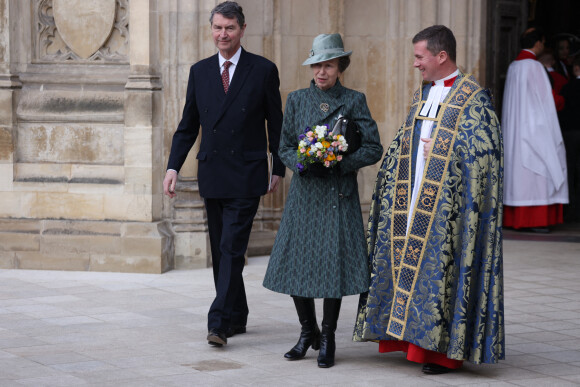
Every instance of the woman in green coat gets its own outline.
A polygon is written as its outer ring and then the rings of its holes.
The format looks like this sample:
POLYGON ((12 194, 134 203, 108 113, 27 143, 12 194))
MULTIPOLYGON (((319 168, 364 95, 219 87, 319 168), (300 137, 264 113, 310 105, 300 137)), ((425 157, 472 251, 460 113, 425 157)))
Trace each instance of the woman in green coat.
POLYGON ((303 64, 311 67, 313 78, 309 88, 295 91, 288 95, 284 116, 279 151, 279 155, 284 164, 294 172, 279 230, 274 244, 264 282, 265 288, 292 296, 301 326, 301 333, 297 344, 283 356, 289 360, 296 360, 304 357, 308 348, 319 349, 318 366, 324 368, 334 366, 335 341, 334 334, 343 296, 368 292, 369 278, 366 243, 357 183, 357 170, 380 161, 383 152, 376 123, 372 118, 364 94, 341 86, 339 77, 349 65, 352 51, 345 52, 340 34, 318 35, 314 40, 310 56, 303 64), (329 167, 319 163, 304 165, 298 157, 298 147, 308 128, 325 125, 331 130, 342 116, 359 132, 360 147, 353 152, 354 142, 345 154, 334 154, 339 160, 329 167), (318 328, 313 298, 324 298, 322 332, 318 328))

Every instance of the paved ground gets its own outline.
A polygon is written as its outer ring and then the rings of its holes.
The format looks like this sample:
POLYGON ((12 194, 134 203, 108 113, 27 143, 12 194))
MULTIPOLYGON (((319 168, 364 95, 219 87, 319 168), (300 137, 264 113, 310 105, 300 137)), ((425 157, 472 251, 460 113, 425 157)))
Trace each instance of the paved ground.
POLYGON ((355 343, 350 340, 358 297, 345 297, 338 328, 336 366, 330 369, 319 369, 316 365, 316 352, 309 351, 305 359, 293 362, 285 361, 282 356, 296 341, 299 329, 291 298, 265 290, 261 285, 268 257, 250 258, 244 273, 251 311, 247 334, 235 336, 226 348, 216 349, 206 343, 206 313, 214 293, 210 269, 191 271, 173 271, 162 275, 0 270, 0 386, 229 386, 297 386, 308 385, 359 386, 565 386, 580 385, 580 243, 569 242, 552 234, 554 240, 523 240, 512 233, 512 239, 504 241, 505 265, 507 358, 496 365, 475 366, 467 363, 462 370, 446 375, 428 376, 422 374, 419 365, 405 361, 401 354, 379 354, 376 343, 355 343))

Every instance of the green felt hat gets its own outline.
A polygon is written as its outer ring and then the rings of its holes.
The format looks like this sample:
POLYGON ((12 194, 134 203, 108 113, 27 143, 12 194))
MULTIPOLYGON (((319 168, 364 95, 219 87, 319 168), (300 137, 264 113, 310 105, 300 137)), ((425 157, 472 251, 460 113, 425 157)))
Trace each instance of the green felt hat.
POLYGON ((337 58, 351 55, 352 51, 345 52, 343 42, 340 34, 337 33, 333 34, 321 34, 314 38, 309 57, 302 65, 309 65, 337 58))

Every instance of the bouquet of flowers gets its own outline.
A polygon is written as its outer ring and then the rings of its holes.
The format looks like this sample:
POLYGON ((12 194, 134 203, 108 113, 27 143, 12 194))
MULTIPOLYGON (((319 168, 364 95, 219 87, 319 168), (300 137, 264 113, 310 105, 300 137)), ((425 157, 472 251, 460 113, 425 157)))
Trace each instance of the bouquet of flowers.
POLYGON ((315 163, 322 163, 325 167, 330 168, 343 159, 341 154, 347 151, 348 145, 343 135, 339 134, 331 134, 327 125, 318 125, 313 127, 307 127, 302 134, 297 137, 299 141, 297 150, 298 162, 296 166, 301 172, 307 169, 308 165, 315 163))

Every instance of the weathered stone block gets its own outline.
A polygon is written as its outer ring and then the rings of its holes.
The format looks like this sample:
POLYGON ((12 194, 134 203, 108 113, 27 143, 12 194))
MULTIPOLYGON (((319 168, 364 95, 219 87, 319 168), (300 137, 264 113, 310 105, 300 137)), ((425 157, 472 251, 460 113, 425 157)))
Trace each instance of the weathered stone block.
POLYGON ((149 127, 128 127, 125 131, 124 139, 125 155, 125 160, 124 162, 126 167, 143 167, 152 168, 152 156, 153 152, 152 145, 152 129, 149 127))
POLYGON ((0 191, 13 191, 13 164, 9 163, 0 163, 0 191))
POLYGON ((15 163, 15 179, 20 182, 36 182, 40 183, 44 182, 49 183, 61 183, 68 182, 71 177, 71 163, 15 163))
POLYGON ((89 254, 74 254, 64 253, 51 256, 38 252, 16 252, 16 265, 19 269, 42 270, 60 270, 83 271, 87 271, 89 268, 89 254))
MULTIPOLYGON (((75 85, 70 83, 70 79, 61 76, 53 76, 50 80, 44 79, 40 82, 53 83, 68 83, 69 88, 49 89, 40 90, 33 87, 24 87, 18 104, 17 113, 18 118, 23 121, 44 122, 89 122, 122 123, 124 107, 124 94, 121 89, 97 90, 82 90, 75 85)), ((66 74, 70 77, 82 78, 84 82, 91 77, 84 72, 84 74, 66 74)), ((23 74, 23 83, 27 81, 26 74, 23 74)), ((81 125, 70 125, 80 129, 81 125)), ((95 129, 102 126, 91 126, 95 129)), ((75 71, 68 69, 66 73, 75 71)), ((83 132, 77 132, 82 136, 83 132)), ((115 75, 110 76, 114 79, 115 75)))
POLYGON ((14 119, 13 118, 13 91, 4 89, 5 90, 0 90, 0 125, 4 126, 12 127, 14 119))
POLYGON ((144 238, 140 237, 134 238, 130 237, 126 237, 122 239, 122 256, 152 256, 161 257, 162 253, 162 238, 158 237, 153 239, 149 238, 144 238))
POLYGON ((139 256, 132 256, 130 257, 118 255, 114 255, 92 254, 90 260, 90 271, 115 272, 147 273, 158 274, 163 273, 162 265, 159 257, 147 256, 137 257, 139 256))
POLYGON ((124 193, 124 184, 109 184, 99 183, 95 184, 87 183, 68 183, 67 186, 67 191, 72 194, 84 194, 97 195, 106 193, 109 194, 119 194, 119 195, 124 193))
POLYGON ((104 195, 104 206, 103 213, 104 219, 148 222, 153 220, 152 215, 152 197, 149 195, 131 195, 126 194, 122 195, 104 195))
POLYGON ((17 158, 21 162, 41 162, 104 164, 123 165, 123 127, 119 125, 80 125, 76 124, 64 125, 45 123, 47 124, 19 124, 16 151, 17 158))
POLYGON ((138 237, 149 238, 155 238, 159 236, 159 223, 146 223, 137 222, 133 223, 123 223, 121 230, 122 236, 125 238, 134 238, 138 237))
POLYGON ((175 269, 197 269, 210 267, 211 263, 211 250, 209 240, 209 234, 206 232, 190 232, 186 233, 176 233, 174 238, 175 254, 175 269))
POLYGON ((0 232, 11 232, 20 233, 39 234, 41 230, 41 225, 38 220, 16 219, 0 219, 0 232))
POLYGON ((2 232, 0 232, 0 251, 39 251, 40 245, 40 235, 35 233, 2 232))
POLYGON ((125 167, 125 192, 129 194, 150 194, 152 191, 152 167, 125 167))
POLYGON ((22 193, 25 192, 31 193, 35 192, 39 192, 64 193, 68 191, 68 183, 44 182, 25 182, 15 181, 12 185, 14 191, 22 193))
POLYGON ((42 226, 42 233, 45 235, 99 235, 115 237, 120 237, 123 223, 110 221, 86 221, 64 220, 44 220, 42 226))
POLYGON ((36 218, 63 219, 104 219, 103 206, 103 195, 97 194, 82 194, 38 192, 36 201, 30 213, 36 218))
POLYGON ((125 125, 128 127, 151 127, 153 122, 153 91, 126 91, 125 98, 125 125))
POLYGON ((36 193, 10 192, 2 192, 2 198, 0 201, 0 218, 32 218, 32 209, 36 201, 36 193))
POLYGON ((116 236, 87 234, 81 235, 59 234, 49 234, 43 233, 40 244, 40 252, 48 256, 53 255, 58 255, 62 253, 79 254, 97 253, 110 254, 120 254, 122 250, 121 238, 116 236))
POLYGON ((15 269, 17 268, 16 261, 16 254, 15 252, 5 251, 0 251, 0 269, 15 269))
POLYGON ((124 181, 125 170, 124 166, 108 165, 98 165, 76 164, 71 165, 70 180, 73 183, 102 184, 122 184, 124 181))
MULTIPOLYGON (((11 127, 0 127, 0 161, 13 163, 13 152, 14 148, 13 144, 12 129, 11 127)), ((0 100, 0 107, 2 102, 0 100)))

